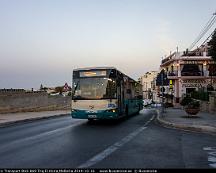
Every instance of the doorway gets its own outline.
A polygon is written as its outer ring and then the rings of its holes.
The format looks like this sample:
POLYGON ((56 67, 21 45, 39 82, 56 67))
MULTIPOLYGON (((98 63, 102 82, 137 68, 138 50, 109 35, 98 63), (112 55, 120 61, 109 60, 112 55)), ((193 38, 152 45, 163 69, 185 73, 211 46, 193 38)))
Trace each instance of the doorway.
POLYGON ((189 95, 195 91, 196 91, 196 88, 186 88, 186 95, 189 95))

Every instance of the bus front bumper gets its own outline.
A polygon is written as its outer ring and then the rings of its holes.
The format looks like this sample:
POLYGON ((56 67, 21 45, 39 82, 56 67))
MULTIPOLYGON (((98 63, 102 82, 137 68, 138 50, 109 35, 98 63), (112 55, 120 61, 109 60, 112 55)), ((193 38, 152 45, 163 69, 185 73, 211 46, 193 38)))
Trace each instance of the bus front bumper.
POLYGON ((78 110, 72 109, 71 114, 72 118, 83 119, 116 119, 118 118, 118 114, 116 109, 102 110, 93 111, 89 110, 78 110))

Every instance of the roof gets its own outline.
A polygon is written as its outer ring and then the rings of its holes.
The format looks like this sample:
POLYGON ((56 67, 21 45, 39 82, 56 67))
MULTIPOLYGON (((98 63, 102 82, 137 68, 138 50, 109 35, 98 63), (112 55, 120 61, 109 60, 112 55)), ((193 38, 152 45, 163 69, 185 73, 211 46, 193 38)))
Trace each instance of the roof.
POLYGON ((105 67, 91 67, 79 68, 72 70, 74 71, 78 71, 83 70, 84 71, 91 70, 95 69, 93 70, 99 70, 112 69, 118 70, 118 71, 129 78, 129 79, 137 82, 138 83, 137 81, 125 74, 120 71, 116 68, 114 67, 109 67, 103 66, 105 67))

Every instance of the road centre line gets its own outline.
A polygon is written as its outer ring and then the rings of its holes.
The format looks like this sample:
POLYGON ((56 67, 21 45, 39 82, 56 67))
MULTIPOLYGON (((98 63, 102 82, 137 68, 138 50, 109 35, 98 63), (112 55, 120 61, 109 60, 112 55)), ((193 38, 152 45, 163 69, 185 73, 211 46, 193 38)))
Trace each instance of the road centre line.
POLYGON ((135 131, 131 133, 118 142, 117 142, 100 153, 93 157, 91 159, 84 163, 79 166, 78 168, 87 168, 93 165, 94 165, 108 156, 121 147, 125 144, 129 142, 131 140, 141 132, 148 127, 141 127, 139 128, 135 131))
POLYGON ((90 159, 84 163, 78 166, 78 168, 87 168, 94 165, 102 160, 114 152, 125 144, 132 140, 135 137, 140 133, 147 128, 146 126, 154 119, 154 115, 150 120, 146 122, 143 126, 137 129, 136 130, 125 137, 118 142, 115 143, 103 151, 98 154, 94 156, 90 159))

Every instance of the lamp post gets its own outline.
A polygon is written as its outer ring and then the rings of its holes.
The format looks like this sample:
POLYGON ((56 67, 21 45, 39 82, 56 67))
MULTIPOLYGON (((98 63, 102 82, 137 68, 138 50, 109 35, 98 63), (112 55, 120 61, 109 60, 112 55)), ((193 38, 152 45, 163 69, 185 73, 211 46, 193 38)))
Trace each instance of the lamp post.
MULTIPOLYGON (((161 87, 162 91, 161 89, 162 95, 162 103, 161 107, 162 115, 163 117, 164 109, 164 70, 162 66, 161 75, 161 83, 162 89, 161 87)), ((163 56, 162 59, 161 63, 163 64, 163 56)), ((166 57, 166 56, 165 55, 165 57, 166 57)))
POLYGON ((162 113, 164 113, 164 84, 163 79, 164 81, 164 74, 163 76, 164 71, 163 69, 161 75, 161 79, 162 83, 161 81, 162 87, 161 89, 163 90, 161 90, 162 94, 162 113))

